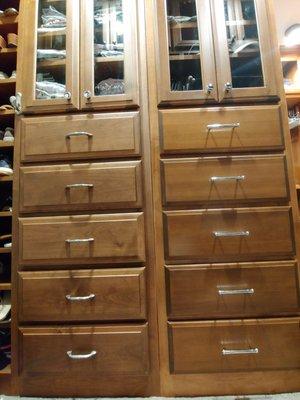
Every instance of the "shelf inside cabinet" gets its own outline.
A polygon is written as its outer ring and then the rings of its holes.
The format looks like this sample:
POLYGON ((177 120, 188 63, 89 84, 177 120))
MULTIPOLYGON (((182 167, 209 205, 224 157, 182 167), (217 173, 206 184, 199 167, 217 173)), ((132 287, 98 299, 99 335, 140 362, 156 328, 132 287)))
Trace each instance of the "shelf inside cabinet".
MULTIPOLYGON (((13 148, 14 146, 14 141, 6 141, 0 140, 0 149, 5 148, 13 148)), ((1 217, 1 213, 0 211, 0 215, 1 217)))
POLYGON ((3 116, 13 116, 15 113, 15 111, 13 110, 8 109, 10 110, 0 110, 0 118, 3 116))
POLYGON ((17 48, 15 47, 11 48, 2 48, 0 51, 0 56, 2 55, 13 54, 17 54, 17 48))
POLYGON ((226 26, 238 26, 236 25, 248 26, 257 25, 257 21, 255 20, 233 20, 231 21, 226 21, 226 26))
POLYGON ((12 182, 13 180, 13 179, 12 175, 8 176, 0 176, 0 183, 3 182, 12 182))
POLYGON ((49 38, 57 36, 65 36, 66 34, 66 28, 62 29, 52 29, 48 31, 42 32, 37 31, 38 37, 39 38, 49 38))
POLYGON ((0 254, 9 254, 13 251, 12 250, 11 248, 2 248, 1 246, 0 250, 0 254))
POLYGON ((62 67, 66 65, 66 60, 64 59, 47 59, 49 60, 45 60, 39 61, 37 63, 37 67, 40 68, 49 68, 62 67))
POLYGON ((124 60, 124 56, 114 56, 112 57, 96 57, 95 60, 96 63, 104 63, 119 62, 123 62, 124 60))
POLYGON ((11 282, 1 282, 0 280, 0 291, 10 291, 11 289, 11 282))
POLYGON ((177 54, 175 55, 170 55, 169 57, 170 61, 186 60, 190 60, 199 59, 200 55, 201 54, 177 54))
POLYGON ((4 25, 9 25, 18 24, 18 15, 14 16, 4 16, 0 17, 0 27, 4 25))
POLYGON ((0 371, 0 375, 10 375, 11 373, 11 367, 9 364, 8 366, 1 370, 0 371))
POLYGON ((197 27, 197 22, 195 21, 191 22, 184 22, 180 23, 172 22, 168 25, 173 29, 196 29, 197 27))

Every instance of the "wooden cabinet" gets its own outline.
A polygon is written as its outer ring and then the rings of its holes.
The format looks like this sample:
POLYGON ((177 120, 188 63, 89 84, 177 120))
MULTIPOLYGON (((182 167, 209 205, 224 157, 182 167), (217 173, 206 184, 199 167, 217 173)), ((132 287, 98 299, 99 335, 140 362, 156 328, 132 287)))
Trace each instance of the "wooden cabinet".
POLYGON ((137 1, 123 0, 111 0, 100 3, 94 0, 80 1, 65 0, 53 3, 46 0, 31 0, 23 10, 20 26, 20 31, 22 36, 21 47, 21 55, 26 58, 27 62, 23 64, 21 71, 22 78, 18 82, 17 90, 21 95, 21 107, 23 113, 38 112, 63 111, 84 109, 89 110, 100 108, 122 108, 139 104, 138 79, 138 34, 137 1), (28 30, 28 21, 33 22, 28 30))
POLYGON ((208 102, 234 100, 246 98, 271 97, 276 95, 277 91, 272 68, 272 48, 268 26, 268 17, 265 1, 253 0, 246 2, 239 0, 193 0, 187 3, 181 0, 157 1, 157 16, 158 22, 157 43, 160 59, 160 65, 158 77, 159 102, 171 103, 178 102, 191 102, 197 100, 208 102))
POLYGON ((61 217, 48 217, 20 218, 19 246, 19 261, 21 265, 66 265, 99 263, 134 262, 145 262, 144 217, 142 213, 129 214, 77 215, 61 217))
POLYGON ((114 270, 110 269, 98 270, 83 270, 32 272, 20 272, 18 280, 20 300, 19 317, 22 322, 31 321, 49 321, 54 322, 75 321, 142 320, 146 318, 145 268, 125 268, 114 270))

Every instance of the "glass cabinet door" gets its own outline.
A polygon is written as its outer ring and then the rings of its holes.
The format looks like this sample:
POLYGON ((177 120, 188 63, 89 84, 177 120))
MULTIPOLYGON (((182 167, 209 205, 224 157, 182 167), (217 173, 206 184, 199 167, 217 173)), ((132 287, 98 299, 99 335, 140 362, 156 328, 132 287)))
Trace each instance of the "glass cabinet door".
POLYGON ((157 4, 158 22, 158 34, 157 41, 159 48, 159 80, 158 85, 160 93, 160 101, 203 99, 204 100, 217 99, 216 81, 212 33, 210 7, 209 0, 158 0, 157 4))
POLYGON ((234 97, 246 97, 269 96, 277 94, 272 80, 271 51, 271 46, 267 29, 268 25, 268 20, 264 1, 250 0, 214 0, 214 11, 216 28, 217 68, 220 73, 219 78, 219 89, 220 99, 234 97))
POLYGON ((125 104, 138 104, 138 78, 137 59, 138 55, 137 42, 137 17, 136 0, 86 0, 82 2, 82 30, 83 34, 82 41, 82 69, 81 102, 82 108, 102 108, 125 104))
POLYGON ((23 30, 25 30, 23 47, 21 42, 21 57, 25 58, 24 69, 21 69, 23 76, 21 80, 23 87, 19 90, 22 94, 22 104, 24 112, 36 109, 41 110, 60 110, 75 109, 79 107, 78 95, 79 75, 78 67, 79 63, 78 57, 79 51, 79 0, 37 0, 24 7, 24 23, 23 30), (32 27, 28 27, 28 21, 32 21, 32 27))

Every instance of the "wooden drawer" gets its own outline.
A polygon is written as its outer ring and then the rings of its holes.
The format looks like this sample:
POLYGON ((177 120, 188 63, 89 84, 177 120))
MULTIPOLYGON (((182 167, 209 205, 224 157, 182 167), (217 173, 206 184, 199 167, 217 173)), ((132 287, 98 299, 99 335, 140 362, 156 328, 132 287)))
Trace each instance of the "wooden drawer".
POLYGON ((300 369, 300 353, 299 349, 300 337, 300 319, 295 317, 290 319, 277 319, 232 321, 209 321, 201 322, 169 323, 170 347, 170 368, 172 373, 181 374, 188 374, 218 372, 276 370, 300 369), (237 354, 229 354, 234 352, 237 354))
POLYGON ((165 254, 167 261, 172 262, 182 261, 187 262, 219 262, 269 260, 290 258, 294 256, 294 239, 292 231, 292 222, 291 207, 274 207, 270 208, 226 209, 164 212, 165 236, 165 254))
POLYGON ((283 129, 279 106, 274 106, 240 107, 220 108, 160 110, 161 147, 163 153, 176 153, 230 151, 245 151, 255 149, 281 149, 284 147, 283 136, 283 129), (215 124, 228 125, 239 124, 236 128, 228 127, 208 127, 215 124))
POLYGON ((134 213, 130 214, 96 215, 65 216, 59 217, 19 218, 19 262, 23 265, 46 265, 85 264, 115 262, 141 262, 145 260, 144 228, 144 219, 142 213, 134 213))
POLYGON ((216 157, 162 160, 162 167, 164 184, 163 189, 164 205, 181 204, 196 204, 205 205, 228 202, 246 202, 274 200, 288 201, 289 195, 286 168, 286 161, 284 156, 275 156, 216 157))
POLYGON ((139 208, 142 204, 142 192, 141 161, 131 162, 109 163, 73 164, 45 166, 23 167, 20 170, 20 212, 57 211, 88 210, 127 208, 139 208))
POLYGON ((73 326, 62 328, 23 328, 19 329, 21 375, 45 374, 50 375, 73 376, 82 379, 86 376, 119 375, 143 375, 148 373, 148 333, 147 324, 143 325, 77 327, 73 326), (73 356, 87 356, 84 358, 69 358, 73 356))
POLYGON ((77 321, 125 320, 146 319, 145 268, 125 269, 92 270, 43 272, 20 272, 18 280, 18 295, 20 299, 19 316, 20 321, 77 321))
POLYGON ((91 114, 21 118, 21 159, 22 161, 82 159, 106 157, 127 156, 138 155, 140 151, 140 121, 138 112, 126 112, 122 113, 113 113, 91 114), (76 133, 83 133, 83 135, 76 135, 76 133), (76 136, 67 136, 74 133, 76 136))
POLYGON ((172 319, 202 319, 232 317, 247 317, 294 314, 300 311, 298 274, 296 262, 275 262, 273 263, 249 263, 204 265, 168 266, 166 270, 168 307, 168 316, 172 319))

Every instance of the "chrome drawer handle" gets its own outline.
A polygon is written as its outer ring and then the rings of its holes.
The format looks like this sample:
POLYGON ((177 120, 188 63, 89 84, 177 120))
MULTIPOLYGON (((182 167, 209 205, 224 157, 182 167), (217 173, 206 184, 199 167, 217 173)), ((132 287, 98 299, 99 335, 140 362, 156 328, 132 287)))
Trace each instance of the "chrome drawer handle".
POLYGON ((248 288, 246 289, 230 289, 232 290, 219 289, 218 292, 220 296, 233 295, 251 295, 255 293, 255 290, 252 288, 248 288))
POLYGON ((94 238, 88 238, 84 239, 66 239, 65 242, 69 244, 84 243, 90 242, 94 242, 94 238))
POLYGON ((238 176, 214 176, 210 178, 210 180, 211 182, 224 181, 232 180, 241 181, 245 180, 246 176, 244 175, 240 175, 238 176))
POLYGON ((97 351, 94 350, 87 354, 73 354, 73 351, 67 351, 67 354, 70 359, 77 360, 81 360, 90 359, 96 356, 97 355, 97 351))
POLYGON ((77 132, 72 132, 67 134, 66 137, 68 139, 70 139, 72 137, 83 136, 87 136, 89 138, 93 137, 93 134, 88 132, 80 131, 75 131, 77 132))
POLYGON ((240 231, 236 232, 224 231, 214 231, 213 234, 214 237, 246 237, 250 236, 250 231, 240 231))
POLYGON ((259 349, 257 348, 251 348, 249 349, 241 349, 231 350, 223 349, 222 351, 222 355, 225 356, 230 355, 234 355, 257 354, 259 353, 259 349))
POLYGON ((81 183, 77 184, 70 184, 66 186, 66 189, 79 188, 88 188, 90 189, 94 187, 94 185, 92 184, 81 183))
POLYGON ((73 296, 69 294, 67 296, 66 294, 66 299, 70 301, 84 301, 93 300, 96 296, 95 294, 91 294, 87 296, 73 296))
POLYGON ((236 128, 240 127, 240 123, 225 124, 221 124, 217 123, 215 124, 211 124, 207 125, 208 132, 221 130, 228 129, 232 129, 232 130, 236 128))

